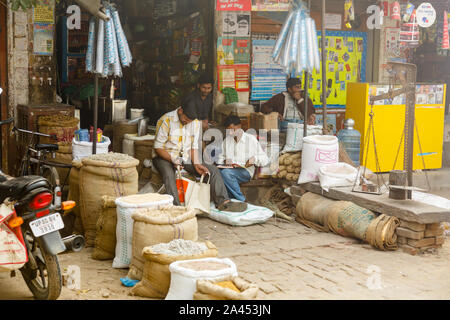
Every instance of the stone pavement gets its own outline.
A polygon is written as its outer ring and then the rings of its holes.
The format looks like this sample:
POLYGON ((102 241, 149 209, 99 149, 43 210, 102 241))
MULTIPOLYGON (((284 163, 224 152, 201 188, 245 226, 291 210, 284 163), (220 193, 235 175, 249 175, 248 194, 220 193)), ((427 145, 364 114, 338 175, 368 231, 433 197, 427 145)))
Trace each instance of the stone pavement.
MULTIPOLYGON (((328 233, 321 233, 306 227, 296 222, 288 223, 272 217, 266 224, 243 227, 232 227, 216 222, 204 217, 198 217, 199 239, 212 241, 219 249, 219 257, 232 259, 236 264, 240 276, 259 285, 261 289, 259 299, 289 300, 336 299, 450 299, 450 236, 444 247, 436 254, 426 254, 422 256, 412 256, 400 251, 390 252, 379 251, 368 245, 355 240, 328 233)), ((71 265, 78 265, 81 269, 82 291, 74 291, 64 287, 59 299, 74 300, 93 300, 102 299, 117 300, 146 299, 130 296, 130 289, 122 286, 119 279, 126 276, 128 270, 112 269, 112 261, 98 261, 91 259, 92 248, 88 248, 78 253, 69 253, 58 256, 62 270, 71 265)), ((0 279, 0 299, 33 299, 20 274, 13 279, 0 279)))
POLYGON ((412 256, 400 251, 390 252, 383 252, 359 241, 332 234, 318 232, 295 222, 289 223, 273 218, 267 224, 244 227, 233 227, 224 225, 199 216, 199 236, 203 239, 212 241, 219 248, 219 257, 229 257, 236 263, 240 276, 259 285, 261 289, 259 299, 281 299, 285 300, 304 299, 450 299, 450 240, 437 254, 426 254, 422 256, 412 256))

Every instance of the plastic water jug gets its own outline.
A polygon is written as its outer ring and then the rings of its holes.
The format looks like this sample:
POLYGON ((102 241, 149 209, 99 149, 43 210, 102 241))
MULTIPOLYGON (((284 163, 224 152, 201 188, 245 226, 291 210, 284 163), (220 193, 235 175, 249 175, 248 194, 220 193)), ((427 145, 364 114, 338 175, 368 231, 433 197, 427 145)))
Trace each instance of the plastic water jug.
POLYGON ((352 119, 347 119, 344 123, 344 129, 340 130, 337 135, 338 139, 343 145, 345 149, 349 156, 356 166, 360 166, 360 153, 361 139, 361 135, 358 131, 354 129, 355 121, 352 119))

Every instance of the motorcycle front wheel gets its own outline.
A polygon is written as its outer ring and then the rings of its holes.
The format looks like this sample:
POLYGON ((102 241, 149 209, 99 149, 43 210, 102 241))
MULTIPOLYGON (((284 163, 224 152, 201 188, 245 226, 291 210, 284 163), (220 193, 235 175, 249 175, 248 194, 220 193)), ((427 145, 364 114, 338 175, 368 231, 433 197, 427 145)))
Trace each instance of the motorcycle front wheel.
POLYGON ((56 300, 60 295, 62 287, 62 279, 58 260, 56 256, 49 253, 44 248, 40 239, 34 237, 30 231, 26 231, 24 236, 28 249, 29 260, 21 270, 20 270, 27 285, 34 297, 38 300, 56 300))

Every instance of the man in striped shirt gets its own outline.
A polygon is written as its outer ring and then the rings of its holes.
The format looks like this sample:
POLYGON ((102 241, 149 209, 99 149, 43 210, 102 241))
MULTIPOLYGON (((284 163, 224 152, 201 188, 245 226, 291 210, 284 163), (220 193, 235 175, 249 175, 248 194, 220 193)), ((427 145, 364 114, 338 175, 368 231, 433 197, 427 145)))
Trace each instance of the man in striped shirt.
POLYGON ((167 193, 174 197, 174 204, 178 206, 181 205, 176 184, 176 170, 182 167, 189 173, 199 176, 209 174, 211 187, 211 197, 218 209, 222 211, 241 212, 246 210, 247 206, 245 203, 238 203, 230 201, 227 191, 219 171, 215 166, 211 165, 201 164, 200 157, 201 146, 199 143, 202 130, 201 122, 197 120, 197 114, 195 109, 190 107, 182 106, 175 110, 164 115, 157 123, 155 144, 154 145, 155 155, 153 162, 156 168, 162 176, 167 193))

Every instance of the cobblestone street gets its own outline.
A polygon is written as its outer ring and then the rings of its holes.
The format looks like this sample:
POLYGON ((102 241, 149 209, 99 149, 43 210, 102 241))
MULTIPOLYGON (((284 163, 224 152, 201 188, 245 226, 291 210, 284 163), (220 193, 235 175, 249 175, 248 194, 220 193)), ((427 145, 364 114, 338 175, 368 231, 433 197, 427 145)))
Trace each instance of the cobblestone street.
MULTIPOLYGON (((306 227, 296 222, 289 223, 273 218, 265 224, 238 228, 224 225, 203 217, 199 217, 199 235, 201 239, 212 241, 218 248, 220 258, 230 257, 236 264, 240 276, 259 285, 261 289, 259 299, 291 300, 298 299, 450 299, 450 279, 448 275, 450 263, 450 246, 447 242, 438 253, 419 256, 412 256, 400 251, 392 252, 382 252, 358 241, 327 233, 321 233, 306 227)), ((127 275, 127 270, 111 269, 111 261, 98 261, 90 259, 91 249, 86 249, 79 253, 64 254, 59 257, 62 270, 70 265, 79 265, 81 269, 82 292, 75 292, 64 287, 60 299, 145 299, 129 296, 129 289, 122 286, 118 279, 127 275)), ((31 299, 31 295, 19 274, 16 278, 1 280, 0 299, 31 299)))

